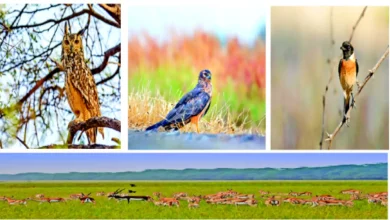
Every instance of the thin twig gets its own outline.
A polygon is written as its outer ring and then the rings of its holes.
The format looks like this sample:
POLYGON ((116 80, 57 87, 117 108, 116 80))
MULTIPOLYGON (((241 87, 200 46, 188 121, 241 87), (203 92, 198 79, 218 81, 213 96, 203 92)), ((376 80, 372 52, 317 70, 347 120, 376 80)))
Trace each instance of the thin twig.
MULTIPOLYGON (((322 128, 320 144, 320 150, 322 150, 323 142, 325 134, 325 115, 326 99, 326 95, 328 91, 329 87, 330 84, 333 78, 333 67, 331 58, 328 58, 327 61, 328 64, 330 69, 330 76, 327 84, 325 88, 325 91, 322 98, 323 111, 322 118, 322 128)), ((330 50, 332 53, 335 43, 333 31, 333 7, 331 7, 330 14, 330 41, 331 39, 330 46, 330 50)), ((333 57, 333 53, 332 54, 331 52, 330 57, 333 57)))
MULTIPOLYGON (((385 60, 389 53, 389 46, 388 46, 385 52, 380 59, 376 64, 369 72, 364 81, 360 86, 357 93, 354 97, 355 100, 359 95, 365 86, 366 84, 372 77, 383 61, 385 60)), ((346 122, 347 121, 343 119, 340 123, 336 128, 332 134, 327 134, 328 138, 324 141, 329 141, 328 150, 331 148, 333 140, 346 122)), ((348 111, 345 115, 350 115, 350 110, 351 112, 352 108, 351 106, 348 111)), ((354 103, 350 104, 353 105, 353 104, 354 103)))
POLYGON ((362 12, 360 16, 355 24, 352 29, 352 32, 349 39, 349 42, 353 41, 352 40, 356 29, 361 20, 364 16, 365 12, 367 8, 367 7, 366 5, 362 12))
POLYGON ((30 149, 30 147, 22 140, 17 136, 15 136, 18 141, 27 149, 30 149))

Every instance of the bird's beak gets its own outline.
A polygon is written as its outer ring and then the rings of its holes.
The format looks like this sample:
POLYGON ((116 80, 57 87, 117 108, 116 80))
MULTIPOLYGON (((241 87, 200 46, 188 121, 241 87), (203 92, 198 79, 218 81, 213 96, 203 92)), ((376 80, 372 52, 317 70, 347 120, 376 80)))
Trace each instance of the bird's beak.
POLYGON ((209 80, 211 80, 211 75, 208 75, 207 78, 209 80))
POLYGON ((340 49, 344 51, 345 50, 347 50, 343 47, 340 47, 340 49))

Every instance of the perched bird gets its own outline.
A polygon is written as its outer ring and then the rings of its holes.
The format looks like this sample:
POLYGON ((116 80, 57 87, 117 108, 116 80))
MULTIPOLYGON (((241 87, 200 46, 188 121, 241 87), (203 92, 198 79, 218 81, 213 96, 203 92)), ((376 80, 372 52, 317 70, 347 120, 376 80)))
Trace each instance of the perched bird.
POLYGON ((350 107, 350 99, 352 96, 352 106, 355 102, 353 94, 353 85, 357 82, 357 78, 359 70, 359 65, 354 53, 354 48, 349 41, 345 41, 340 48, 343 53, 343 58, 340 60, 338 69, 340 82, 344 95, 344 116, 343 121, 349 121, 349 115, 347 115, 350 107))
POLYGON ((198 82, 195 88, 191 91, 182 97, 180 101, 176 105, 168 114, 166 118, 155 124, 147 128, 146 127, 146 131, 152 130, 156 130, 160 127, 162 127, 166 130, 177 130, 181 128, 185 125, 191 122, 195 124, 199 134, 199 128, 198 124, 200 119, 205 115, 209 109, 211 102, 212 94, 211 75, 211 71, 207 70, 202 70, 199 74, 198 82))
MULTIPOLYGON (((65 77, 65 89, 67 97, 71 110, 76 116, 75 121, 86 121, 91 118, 101 116, 97 87, 93 76, 85 61, 82 40, 82 36, 85 30, 84 28, 76 34, 70 34, 66 23, 62 45, 62 62, 66 72, 65 77)), ((104 139, 104 133, 103 128, 100 127, 99 129, 93 128, 86 131, 89 143, 92 144, 96 143, 97 129, 104 139)))

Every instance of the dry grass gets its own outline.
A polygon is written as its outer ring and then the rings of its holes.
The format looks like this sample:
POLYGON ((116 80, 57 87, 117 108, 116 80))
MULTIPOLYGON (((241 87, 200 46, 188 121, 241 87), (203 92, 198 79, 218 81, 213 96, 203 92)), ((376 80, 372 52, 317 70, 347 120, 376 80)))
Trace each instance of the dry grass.
MULTIPOLYGON (((143 130, 147 127, 163 119, 176 104, 176 102, 170 102, 164 99, 159 93, 155 94, 144 88, 142 89, 134 89, 129 92, 129 104, 128 115, 129 129, 141 129, 143 130)), ((260 121, 256 127, 250 125, 254 123, 249 121, 244 114, 239 114, 233 118, 232 114, 229 111, 229 105, 222 106, 212 105, 209 110, 206 116, 202 118, 199 124, 200 133, 208 133, 215 134, 219 133, 232 134, 254 134, 265 135, 261 125, 265 122, 265 117, 260 121)), ((182 132, 196 132, 196 126, 189 124, 179 130, 182 132)))

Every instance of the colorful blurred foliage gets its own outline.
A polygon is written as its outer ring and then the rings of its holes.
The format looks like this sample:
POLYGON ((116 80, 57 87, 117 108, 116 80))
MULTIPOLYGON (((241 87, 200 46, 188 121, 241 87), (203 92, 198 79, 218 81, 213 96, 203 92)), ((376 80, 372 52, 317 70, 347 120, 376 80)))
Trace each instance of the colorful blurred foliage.
POLYGON ((203 69, 209 69, 212 73, 213 94, 212 107, 227 108, 232 116, 237 118, 236 125, 242 123, 242 117, 252 122, 249 126, 261 126, 265 128, 265 120, 261 122, 265 115, 265 42, 259 38, 252 46, 242 45, 237 38, 228 39, 224 44, 214 35, 199 30, 190 35, 180 35, 172 33, 169 40, 160 42, 145 33, 130 38, 128 47, 129 87, 129 92, 136 91, 142 87, 146 87, 152 91, 160 94, 170 101, 178 101, 182 95, 190 90, 195 86, 199 72, 203 69))

